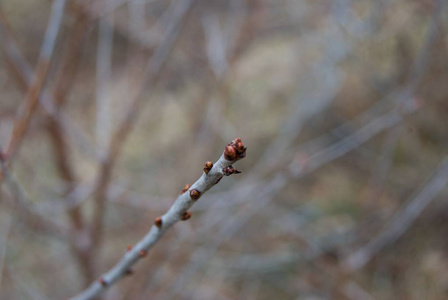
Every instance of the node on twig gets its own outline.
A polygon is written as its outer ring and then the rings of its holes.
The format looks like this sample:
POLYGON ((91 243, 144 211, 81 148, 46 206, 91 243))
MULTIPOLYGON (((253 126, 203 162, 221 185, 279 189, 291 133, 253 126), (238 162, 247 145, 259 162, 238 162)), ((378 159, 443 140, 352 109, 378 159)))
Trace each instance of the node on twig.
POLYGON ((161 228, 162 226, 162 221, 161 217, 158 217, 156 218, 154 223, 156 227, 161 228))
POLYGON ((104 278, 102 276, 99 280, 99 283, 104 287, 106 287, 108 284, 104 278))
POLYGON ((180 220, 185 221, 191 218, 192 214, 193 213, 186 211, 188 212, 185 212, 181 215, 180 220))
POLYGON ((229 160, 230 161, 235 161, 243 158, 246 156, 246 152, 247 148, 246 148, 241 140, 241 138, 237 138, 227 145, 225 149, 224 154, 225 159, 229 160))
POLYGON ((240 171, 239 171, 231 165, 232 166, 227 167, 222 169, 222 171, 225 176, 229 176, 233 174, 239 174, 242 172, 240 171))
POLYGON ((203 169, 206 174, 208 174, 212 168, 213 167, 213 163, 211 161, 207 161, 204 166, 204 169, 203 169))
POLYGON ((188 192, 189 187, 190 189, 190 184, 186 184, 182 190, 181 189, 181 194, 184 194, 187 190, 188 192))
POLYGON ((199 199, 199 198, 201 195, 200 191, 199 191, 195 189, 194 189, 190 191, 190 198, 191 196, 192 200, 196 200, 199 199))

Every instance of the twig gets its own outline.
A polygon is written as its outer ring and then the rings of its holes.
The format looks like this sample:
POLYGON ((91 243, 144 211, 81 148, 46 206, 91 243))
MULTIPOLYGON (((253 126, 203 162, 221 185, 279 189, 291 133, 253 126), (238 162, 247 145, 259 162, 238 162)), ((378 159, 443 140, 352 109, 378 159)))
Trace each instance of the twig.
POLYGON ((138 94, 132 101, 128 110, 125 114, 117 129, 112 136, 110 141, 107 155, 103 160, 96 180, 94 209, 92 229, 91 233, 92 249, 91 254, 94 258, 96 250, 101 243, 101 235, 103 228, 103 217, 106 209, 105 205, 106 201, 107 192, 112 176, 113 169, 121 150, 121 148, 138 117, 143 102, 146 98, 145 96, 147 92, 154 84, 154 79, 160 72, 175 42, 186 14, 189 10, 194 0, 181 0, 172 5, 171 9, 173 20, 168 26, 165 40, 157 47, 145 71, 142 82, 141 88, 138 94))
MULTIPOLYGON (((48 119, 47 128, 52 143, 56 166, 60 176, 66 183, 67 188, 64 192, 64 198, 70 199, 70 194, 75 189, 74 185, 77 181, 75 169, 70 160, 70 154, 69 145, 66 137, 64 133, 63 123, 60 112, 65 103, 67 96, 72 85, 81 53, 83 42, 89 22, 87 16, 73 2, 71 7, 76 13, 76 19, 70 30, 69 37, 66 42, 61 66, 58 71, 52 93, 53 97, 50 102, 55 107, 48 119)), ((71 246, 75 255, 78 259, 82 274, 86 285, 92 281, 93 277, 92 269, 89 265, 86 257, 84 241, 85 232, 80 207, 76 206, 71 209, 66 211, 72 224, 73 234, 70 235, 71 246)), ((9 27, 6 19, 0 11, 0 19, 3 31, 5 42, 5 51, 12 64, 17 70, 19 74, 20 80, 27 87, 31 85, 32 77, 32 72, 30 66, 23 57, 19 49, 12 39, 12 33, 9 27)))
POLYGON ((342 264, 345 270, 349 272, 355 271, 363 267, 367 262, 387 245, 396 241, 401 235, 405 233, 422 212, 443 189, 448 182, 448 157, 446 157, 439 167, 437 172, 432 179, 404 208, 399 211, 382 233, 345 259, 342 264))
POLYGON ((8 213, 5 221, 3 221, 2 227, 2 231, 3 231, 0 237, 0 289, 1 291, 1 286, 3 275, 5 262, 5 258, 7 253, 7 247, 10 234, 10 230, 14 221, 14 218, 15 204, 12 208, 11 212, 8 213))
POLYGON ((33 223, 35 229, 36 227, 35 225, 39 224, 43 229, 51 233, 60 237, 65 237, 68 235, 69 231, 64 224, 48 219, 41 215, 33 209, 33 206, 31 202, 28 198, 25 191, 20 184, 9 171, 5 157, 5 156, 0 147, 0 166, 3 178, 3 182, 8 185, 9 189, 13 195, 15 199, 14 206, 19 205, 17 206, 21 209, 17 212, 21 213, 25 213, 23 219, 27 222, 33 223))
POLYGON ((179 221, 189 219, 191 215, 188 210, 205 192, 215 185, 225 176, 238 173, 238 171, 231 165, 237 161, 245 157, 246 148, 238 137, 228 145, 219 160, 214 164, 207 162, 204 168, 204 173, 192 186, 188 185, 184 188, 171 208, 163 216, 156 218, 154 224, 145 237, 141 240, 124 255, 123 259, 97 281, 93 283, 90 287, 80 294, 71 299, 74 300, 82 300, 91 299, 97 296, 109 286, 113 284, 125 275, 130 272, 132 266, 140 259, 144 257, 147 253, 169 228, 179 221))
POLYGON ((57 0, 53 2, 52 9, 52 13, 47 28, 39 57, 38 63, 30 86, 24 101, 24 106, 20 108, 10 141, 7 148, 7 152, 11 160, 13 156, 17 151, 26 133, 33 113, 37 105, 39 96, 45 84, 56 40, 63 14, 66 0, 57 0))
MULTIPOLYGON (((61 73, 56 76, 58 79, 52 94, 44 90, 39 98, 39 102, 46 113, 47 113, 61 125, 61 129, 69 136, 75 138, 77 142, 73 144, 79 147, 82 153, 94 158, 99 158, 99 153, 91 144, 86 134, 70 120, 56 107, 63 104, 68 87, 67 83, 71 82, 70 76, 73 72, 66 74, 65 70, 69 69, 72 70, 77 64, 75 59, 69 59, 71 60, 61 67, 61 73)), ((16 78, 21 86, 26 89, 30 88, 33 78, 33 71, 30 64, 25 58, 18 46, 13 33, 0 7, 0 38, 3 51, 8 62, 17 74, 16 78)), ((67 57, 77 56, 76 47, 69 47, 66 53, 67 57)), ((77 42, 73 40, 80 47, 81 41, 77 42)), ((77 6, 73 9, 79 9, 77 6)))
MULTIPOLYGON (((111 96, 108 88, 108 84, 111 78, 112 61, 114 33, 112 29, 107 24, 107 22, 113 23, 114 19, 112 14, 99 19, 98 41, 96 63, 96 79, 97 83, 96 98, 97 113, 96 120, 96 139, 97 145, 102 151, 106 148, 110 138, 111 118, 111 96)), ((111 1, 102 2, 102 10, 105 10, 112 5, 111 1)))

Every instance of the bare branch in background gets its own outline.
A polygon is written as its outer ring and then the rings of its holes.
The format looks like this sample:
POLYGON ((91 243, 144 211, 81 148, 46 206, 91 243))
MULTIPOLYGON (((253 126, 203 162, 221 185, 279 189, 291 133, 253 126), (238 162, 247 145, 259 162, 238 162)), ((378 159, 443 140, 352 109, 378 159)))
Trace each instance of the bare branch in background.
MULTIPOLYGON (((113 31, 107 24, 107 22, 113 23, 113 14, 104 17, 99 20, 98 41, 96 63, 96 78, 97 82, 96 101, 97 114, 96 121, 96 142, 100 149, 105 149, 109 143, 111 128, 111 102, 109 88, 111 77, 112 60, 113 40, 113 31)), ((104 1, 102 4, 102 9, 107 10, 109 6, 113 6, 113 1, 104 1)))
POLYGON ((4 184, 8 186, 14 199, 13 207, 17 207, 18 213, 23 215, 23 219, 32 224, 34 227, 39 228, 46 232, 56 236, 65 238, 70 231, 64 224, 54 220, 50 220, 35 211, 33 203, 29 199, 25 191, 21 185, 10 172, 7 165, 7 160, 4 159, 5 154, 0 150, 0 154, 1 158, 0 161, 4 184))
POLYGON ((53 52, 56 42, 57 35, 59 30, 64 11, 66 0, 57 0, 53 2, 51 18, 48 23, 47 29, 37 64, 30 87, 25 98, 23 106, 20 109, 18 113, 16 122, 6 151, 9 155, 9 159, 12 159, 25 135, 27 130, 33 113, 37 105, 39 96, 43 89, 47 78, 47 74, 50 67, 53 52))
MULTIPOLYGON (((232 0, 218 1, 171 0, 66 1, 51 56, 29 120, 12 160, 1 151, 3 174, 0 223, 5 225, 0 236, 0 298, 65 298, 85 290, 73 299, 170 299, 301 298, 368 299, 405 297, 442 298, 446 291, 446 212, 431 205, 443 190, 448 172, 447 162, 440 163, 440 155, 445 155, 448 87, 442 82, 448 73, 446 34, 446 1, 365 0, 321 1, 232 0), (206 194, 208 201, 194 201, 223 176, 239 173, 225 158, 205 163, 202 176, 193 187, 187 185, 173 205, 172 185, 184 186, 186 176, 198 177, 191 169, 237 134, 255 147, 249 158, 241 163, 249 174, 231 177, 206 194), (122 245, 141 240, 125 254, 122 245), (148 227, 147 214, 156 215, 152 229, 148 227), (118 283, 119 279, 132 274, 132 265, 138 275, 118 283), (179 227, 172 224, 193 218, 179 227), (62 279, 55 287, 54 277, 62 279)), ((39 58, 41 39, 48 33, 57 0, 20 3, 13 0, 2 0, 0 15, 0 143, 8 145, 11 130, 21 121, 13 116, 24 104, 19 100, 36 86, 34 64, 39 58)), ((237 140, 225 150, 231 161, 240 151, 237 140)))
POLYGON ((348 256, 342 263, 343 268, 348 272, 353 272, 361 268, 375 256, 380 251, 389 244, 393 243, 405 233, 422 212, 446 186, 448 182, 448 158, 445 158, 439 167, 437 172, 425 187, 404 207, 398 211, 398 212, 381 233, 367 244, 348 256))
POLYGON ((111 138, 106 156, 102 159, 96 183, 93 222, 91 236, 92 246, 96 253, 98 247, 101 243, 101 234, 103 230, 104 215, 106 209, 105 205, 108 187, 111 181, 113 169, 123 144, 137 119, 147 92, 154 84, 155 77, 158 75, 168 56, 180 31, 182 22, 185 16, 192 4, 194 0, 181 0, 174 3, 171 7, 172 18, 166 30, 166 34, 165 38, 156 48, 148 64, 141 82, 141 87, 136 97, 132 100, 130 105, 123 118, 111 138))

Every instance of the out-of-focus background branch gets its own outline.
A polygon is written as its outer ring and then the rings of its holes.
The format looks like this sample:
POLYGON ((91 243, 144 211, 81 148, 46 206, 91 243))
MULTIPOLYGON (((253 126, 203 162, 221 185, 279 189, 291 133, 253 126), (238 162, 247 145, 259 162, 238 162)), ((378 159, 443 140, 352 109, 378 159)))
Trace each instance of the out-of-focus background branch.
POLYGON ((0 217, 0 299, 65 299, 74 296, 121 258, 128 244, 136 243, 149 229, 155 217, 166 211, 182 187, 200 177, 205 160, 215 161, 225 143, 241 135, 250 153, 239 165, 244 176, 228 178, 200 199, 193 209, 193 219, 175 226, 134 270, 135 274, 117 283, 103 295, 108 299, 427 299, 444 299, 448 296, 447 191, 448 88, 445 81, 448 75, 447 42, 448 10, 445 0, 341 1, 248 0, 96 0, 4 0, 0 2, 0 151, 1 171, 0 217))

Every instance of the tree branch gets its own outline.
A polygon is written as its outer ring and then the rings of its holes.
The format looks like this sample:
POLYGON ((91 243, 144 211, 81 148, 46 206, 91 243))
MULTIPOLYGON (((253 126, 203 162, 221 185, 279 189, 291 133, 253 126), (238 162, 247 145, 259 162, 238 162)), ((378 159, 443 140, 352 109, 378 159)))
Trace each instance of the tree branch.
POLYGON ((97 281, 93 283, 83 292, 71 299, 74 300, 83 300, 92 299, 97 296, 108 287, 116 282, 125 275, 131 273, 131 268, 137 261, 146 256, 147 253, 169 228, 179 221, 184 221, 190 218, 191 214, 188 210, 204 193, 219 182, 223 176, 227 176, 239 173, 232 165, 236 161, 245 157, 246 153, 246 149, 240 138, 236 138, 225 148, 224 152, 216 163, 206 162, 204 168, 204 173, 192 186, 186 185, 171 208, 162 216, 156 218, 153 226, 146 236, 142 239, 124 255, 121 261, 116 264, 111 270, 106 273, 97 281))

